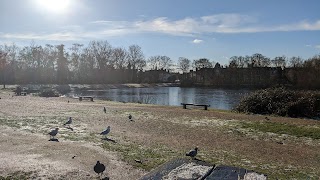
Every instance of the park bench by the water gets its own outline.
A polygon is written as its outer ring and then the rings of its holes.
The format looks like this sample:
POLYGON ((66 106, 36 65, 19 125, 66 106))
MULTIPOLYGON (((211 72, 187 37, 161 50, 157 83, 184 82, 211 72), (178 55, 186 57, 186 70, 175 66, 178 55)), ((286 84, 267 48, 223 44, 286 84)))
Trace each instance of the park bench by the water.
POLYGON ((187 105, 194 106, 203 106, 204 108, 204 110, 207 110, 209 106, 210 108, 210 105, 197 104, 187 103, 181 103, 182 106, 183 104, 183 109, 186 109, 187 107, 187 105))
POLYGON ((93 101, 93 97, 91 96, 79 96, 79 101, 82 101, 84 99, 90 99, 90 101, 93 101))

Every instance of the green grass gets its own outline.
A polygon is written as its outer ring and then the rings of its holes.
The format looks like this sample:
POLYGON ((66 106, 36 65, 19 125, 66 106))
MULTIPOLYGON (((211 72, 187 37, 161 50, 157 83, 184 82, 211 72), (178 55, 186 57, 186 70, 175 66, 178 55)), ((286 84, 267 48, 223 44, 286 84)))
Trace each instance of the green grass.
POLYGON ((268 132, 280 134, 286 134, 298 137, 306 137, 314 139, 320 139, 320 128, 315 127, 301 126, 292 125, 283 123, 267 122, 259 123, 261 122, 257 122, 249 123, 245 122, 241 124, 243 128, 248 128, 259 131, 264 132, 268 132))
POLYGON ((16 121, 6 118, 0 118, 0 123, 1 125, 5 125, 11 127, 17 128, 21 128, 21 124, 20 126, 16 121))
POLYGON ((144 169, 148 171, 159 166, 160 165, 166 162, 175 157, 179 157, 178 153, 172 150, 168 149, 164 147, 155 147, 153 148, 141 146, 137 144, 123 144, 106 142, 102 144, 102 147, 107 150, 116 152, 120 154, 123 161, 124 161, 136 167, 144 169), (139 163, 134 160, 141 160, 142 162, 143 163, 139 163))
POLYGON ((11 173, 6 176, 7 177, 0 176, 0 180, 22 180, 33 179, 35 178, 34 173, 35 172, 30 172, 16 171, 18 172, 11 173))

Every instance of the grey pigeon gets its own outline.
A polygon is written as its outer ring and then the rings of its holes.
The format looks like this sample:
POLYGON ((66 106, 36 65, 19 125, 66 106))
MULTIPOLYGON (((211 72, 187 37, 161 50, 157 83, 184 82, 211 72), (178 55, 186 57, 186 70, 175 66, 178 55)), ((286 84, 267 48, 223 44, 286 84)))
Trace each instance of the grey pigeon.
POLYGON ((132 119, 132 115, 130 113, 128 117, 131 122, 132 119))
POLYGON ((95 172, 100 176, 102 175, 106 168, 104 164, 100 163, 100 161, 97 161, 97 162, 93 169, 94 169, 95 172), (101 175, 100 174, 101 172, 101 175))
POLYGON ((105 106, 103 110, 104 112, 105 113, 106 113, 106 109, 105 106))
POLYGON ((59 128, 55 128, 55 129, 48 133, 50 135, 50 139, 53 139, 55 135, 56 136, 57 135, 59 128))
POLYGON ((108 126, 107 129, 100 133, 100 135, 107 135, 110 131, 110 126, 108 126))
POLYGON ((186 152, 186 156, 189 156, 193 158, 197 155, 198 148, 196 147, 197 148, 190 150, 187 154, 186 152))
POLYGON ((63 124, 65 125, 69 125, 69 127, 72 122, 72 118, 70 117, 69 117, 67 122, 63 124))

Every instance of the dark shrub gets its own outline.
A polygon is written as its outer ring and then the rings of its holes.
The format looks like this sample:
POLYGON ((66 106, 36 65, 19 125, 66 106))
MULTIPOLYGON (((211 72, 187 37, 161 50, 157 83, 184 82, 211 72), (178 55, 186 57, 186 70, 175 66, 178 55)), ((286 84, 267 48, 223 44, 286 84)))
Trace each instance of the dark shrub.
POLYGON ((39 96, 44 97, 59 97, 59 93, 56 91, 52 89, 41 89, 39 93, 39 96))
POLYGON ((312 91, 299 91, 289 90, 285 88, 282 87, 278 88, 271 88, 263 90, 258 90, 243 98, 238 105, 234 108, 237 112, 241 112, 259 114, 273 114, 281 116, 298 117, 306 117, 310 118, 319 117, 320 107, 320 93, 312 91))
POLYGON ((60 93, 61 94, 66 94, 70 92, 71 90, 71 89, 69 85, 60 85, 55 87, 56 91, 60 93))

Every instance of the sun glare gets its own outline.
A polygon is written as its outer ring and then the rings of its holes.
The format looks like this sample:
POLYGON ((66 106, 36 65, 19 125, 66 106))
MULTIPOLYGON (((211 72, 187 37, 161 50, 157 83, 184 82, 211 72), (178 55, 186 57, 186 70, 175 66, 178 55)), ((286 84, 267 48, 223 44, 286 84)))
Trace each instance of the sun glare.
POLYGON ((37 0, 38 5, 39 3, 40 8, 45 8, 43 9, 47 10, 57 13, 62 13, 66 11, 69 5, 70 1, 71 0, 37 0))

